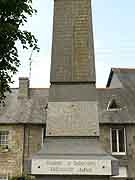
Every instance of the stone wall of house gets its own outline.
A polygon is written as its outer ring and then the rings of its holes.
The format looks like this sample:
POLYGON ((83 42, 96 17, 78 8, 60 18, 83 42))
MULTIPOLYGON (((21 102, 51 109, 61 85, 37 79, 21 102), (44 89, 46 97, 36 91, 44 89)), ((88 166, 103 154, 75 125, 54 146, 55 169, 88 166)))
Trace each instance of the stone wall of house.
POLYGON ((32 157, 35 154, 40 150, 43 143, 43 129, 42 125, 28 125, 26 126, 25 124, 25 139, 24 154, 24 169, 23 169, 25 174, 27 174, 29 171, 30 166, 29 165, 29 161, 32 157))
MULTIPOLYGON (((0 130, 4 130, 9 131, 9 147, 7 152, 4 152, 0 147, 0 175, 8 175, 12 176, 17 175, 21 175, 21 174, 23 170, 23 165, 24 161, 30 159, 32 155, 33 155, 38 151, 40 150, 42 143, 42 125, 0 125, 0 130)), ((128 176, 131 177, 135 177, 135 125, 127 125, 125 126, 126 130, 126 134, 127 154, 124 156, 114 156, 120 160, 120 165, 125 166, 127 166, 128 170, 128 176)), ((111 153, 110 142, 110 129, 111 125, 100 125, 100 140, 103 147, 108 153, 111 153)))
MULTIPOLYGON (((124 128, 125 126, 126 132, 126 155, 120 155, 114 156, 120 160, 120 166, 127 166, 128 176, 129 177, 135 177, 135 125, 123 125, 124 128)), ((115 125, 100 125, 100 141, 104 148, 108 153, 111 153, 111 149, 110 136, 110 129, 111 127, 115 127, 115 125)), ((120 126, 116 125, 116 129, 117 128, 120 126)))
POLYGON ((8 144, 8 150, 7 152, 0 148, 0 176, 18 176, 22 174, 23 170, 25 170, 25 160, 27 160, 35 153, 40 150, 42 142, 42 126, 40 125, 0 125, 0 130, 5 130, 9 132, 8 144))
POLYGON ((41 149, 41 146, 43 142, 42 141, 43 130, 42 125, 27 125, 25 128, 25 145, 24 149, 25 147, 24 153, 25 151, 24 155, 24 159, 26 160, 31 158, 30 157, 36 153, 41 149))
POLYGON ((10 175, 8 176, 20 175, 22 172, 23 154, 23 145, 24 141, 23 140, 24 134, 23 127, 20 125, 0 125, 0 130, 5 130, 9 132, 8 144, 8 150, 7 152, 5 151, 1 148, 0 151, 0 175, 10 175))
POLYGON ((110 144, 110 128, 106 125, 100 125, 100 141, 103 147, 106 152, 111 153, 110 144))
POLYGON ((129 127, 128 125, 126 129, 127 133, 127 150, 129 162, 128 163, 129 166, 128 167, 129 174, 131 174, 131 176, 135 178, 135 125, 129 125, 129 127))

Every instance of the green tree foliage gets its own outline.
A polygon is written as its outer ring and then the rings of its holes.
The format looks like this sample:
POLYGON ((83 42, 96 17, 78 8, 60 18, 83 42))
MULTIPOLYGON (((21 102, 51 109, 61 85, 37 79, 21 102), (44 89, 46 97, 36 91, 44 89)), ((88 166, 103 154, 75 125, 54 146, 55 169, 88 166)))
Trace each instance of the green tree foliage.
POLYGON ((9 84, 13 83, 12 78, 14 74, 18 71, 18 68, 20 64, 20 60, 18 55, 18 51, 16 45, 16 41, 20 41, 23 48, 26 49, 31 48, 38 51, 39 49, 37 45, 37 40, 34 35, 26 30, 21 30, 21 28, 27 21, 28 16, 32 16, 36 11, 36 10, 32 8, 32 0, 0 0, 0 102, 4 103, 5 97, 6 97, 5 93, 7 92, 11 92, 9 84))

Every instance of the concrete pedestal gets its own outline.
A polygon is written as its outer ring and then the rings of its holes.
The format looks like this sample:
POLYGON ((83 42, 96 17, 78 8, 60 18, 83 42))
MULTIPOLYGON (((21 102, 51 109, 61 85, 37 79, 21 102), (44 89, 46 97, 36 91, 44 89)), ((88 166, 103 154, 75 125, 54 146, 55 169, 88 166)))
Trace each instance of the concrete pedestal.
POLYGON ((31 174, 34 175, 38 176, 40 175, 45 177, 49 175, 54 176, 59 175, 60 177, 64 175, 65 176, 70 176, 68 177, 75 175, 82 176, 98 176, 96 177, 103 176, 110 176, 118 174, 118 161, 114 158, 106 153, 102 148, 99 143, 98 139, 85 137, 79 137, 75 138, 71 137, 63 138, 57 137, 50 137, 46 139, 44 147, 33 157, 31 167, 31 174))

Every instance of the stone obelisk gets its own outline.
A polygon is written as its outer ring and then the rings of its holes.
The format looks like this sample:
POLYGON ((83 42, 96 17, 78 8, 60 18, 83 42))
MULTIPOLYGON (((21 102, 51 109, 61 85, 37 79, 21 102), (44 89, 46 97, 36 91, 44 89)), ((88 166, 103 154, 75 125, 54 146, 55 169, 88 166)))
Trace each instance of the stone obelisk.
POLYGON ((93 38, 92 25, 91 4, 91 0, 56 0, 54 3, 54 18, 53 41, 52 51, 51 74, 50 81, 51 83, 49 99, 49 106, 47 125, 47 136, 99 136, 99 124, 97 116, 96 88, 95 83, 96 85, 95 68, 94 51, 93 38))
POLYGON ((96 88, 95 63, 94 53, 92 21, 91 0, 54 0, 54 14, 53 37, 52 50, 51 73, 50 79, 51 85, 49 91, 49 95, 46 128, 46 138, 43 149, 33 157, 32 161, 31 174, 37 175, 37 179, 54 179, 75 178, 75 175, 81 179, 88 178, 103 179, 107 179, 112 175, 117 174, 117 161, 107 154, 101 147, 99 141, 99 125, 97 105, 96 88))

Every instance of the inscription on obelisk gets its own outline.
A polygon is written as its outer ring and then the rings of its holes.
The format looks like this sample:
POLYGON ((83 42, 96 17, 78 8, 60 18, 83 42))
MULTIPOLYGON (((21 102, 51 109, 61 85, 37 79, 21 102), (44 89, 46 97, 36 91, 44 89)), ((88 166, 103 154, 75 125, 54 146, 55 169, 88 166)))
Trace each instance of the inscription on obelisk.
POLYGON ((67 0, 60 0, 55 3, 54 10, 54 23, 53 42, 52 53, 51 76, 51 82, 86 82, 95 81, 95 72, 93 38, 92 25, 91 4, 91 0, 73 0, 75 1, 67 0))

